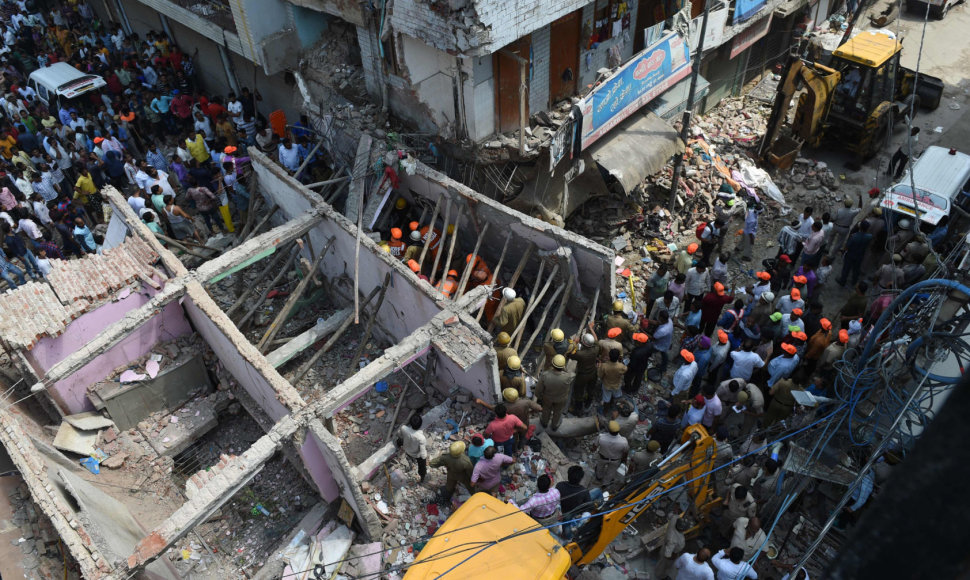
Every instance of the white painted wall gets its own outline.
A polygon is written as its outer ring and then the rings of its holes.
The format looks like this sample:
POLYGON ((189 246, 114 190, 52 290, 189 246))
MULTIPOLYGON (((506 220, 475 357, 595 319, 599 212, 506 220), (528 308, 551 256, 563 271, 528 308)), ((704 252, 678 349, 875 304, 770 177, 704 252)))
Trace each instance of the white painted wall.
POLYGON ((470 102, 466 111, 466 120, 470 138, 476 141, 481 140, 495 133, 496 128, 495 109, 495 90, 493 72, 493 60, 491 55, 480 57, 474 57, 470 58, 472 72, 469 81, 472 85, 471 90, 465 96, 470 102))
POLYGON ((415 91, 420 101, 427 106, 434 122, 441 129, 441 134, 454 134, 448 127, 453 127, 456 119, 454 103, 454 77, 456 73, 455 57, 404 34, 398 36, 399 58, 403 59, 410 81, 410 90, 415 91))

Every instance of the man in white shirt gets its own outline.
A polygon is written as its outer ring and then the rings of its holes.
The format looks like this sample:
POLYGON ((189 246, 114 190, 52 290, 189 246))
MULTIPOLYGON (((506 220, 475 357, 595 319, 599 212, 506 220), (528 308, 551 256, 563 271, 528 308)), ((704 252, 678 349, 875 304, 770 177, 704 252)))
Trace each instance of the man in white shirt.
POLYGON ((237 126, 244 121, 243 114, 243 103, 237 99, 235 93, 229 93, 227 100, 226 109, 229 116, 237 126))
POLYGON ((677 369, 672 379, 673 387, 671 392, 671 396, 675 396, 683 392, 688 391, 697 373, 698 367, 693 353, 688 350, 684 349, 680 351, 680 355, 684 361, 681 367, 677 369))
POLYGON ((140 215, 141 210, 145 208, 146 204, 145 199, 141 195, 141 190, 136 189, 132 194, 127 200, 129 205, 135 212, 135 213, 140 215))
POLYGON ((280 164, 292 173, 299 169, 300 161, 299 149, 293 145, 292 141, 288 138, 284 138, 278 149, 278 156, 280 164))
POLYGON ((714 580, 715 577, 713 571, 707 563, 710 559, 710 550, 706 548, 702 548, 697 554, 683 553, 677 560, 674 565, 677 572, 675 580, 714 580))
POLYGON ((733 547, 719 552, 712 557, 711 563, 718 571, 716 576, 717 580, 739 580, 745 578, 749 578, 755 580, 758 578, 757 574, 747 562, 743 561, 744 549, 737 547, 733 547))
POLYGON ((730 378, 735 379, 742 379, 745 381, 749 381, 755 368, 760 368, 764 366, 764 360, 756 353, 752 351, 752 346, 750 342, 746 341, 741 345, 741 350, 731 352, 729 355, 733 362, 730 374, 730 378))
POLYGON ((149 192, 149 186, 152 182, 152 178, 148 174, 146 170, 147 164, 144 162, 140 162, 138 170, 134 175, 135 185, 140 189, 146 192, 149 192))
POLYGON ((425 479, 426 475, 427 445, 427 440, 426 436, 421 429, 423 422, 421 415, 413 415, 409 421, 409 425, 400 425, 398 432, 398 438, 396 441, 397 446, 403 448, 407 456, 414 460, 417 464, 419 477, 422 483, 425 479))

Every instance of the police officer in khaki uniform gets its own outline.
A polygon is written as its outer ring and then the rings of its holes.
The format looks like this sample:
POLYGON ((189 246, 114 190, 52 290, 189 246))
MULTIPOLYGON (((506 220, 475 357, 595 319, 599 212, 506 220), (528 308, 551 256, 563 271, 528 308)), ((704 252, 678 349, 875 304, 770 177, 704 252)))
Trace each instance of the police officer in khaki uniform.
POLYGON ((495 339, 495 350, 497 357, 498 367, 500 372, 504 371, 507 366, 507 361, 510 357, 517 356, 516 350, 510 346, 511 338, 509 334, 505 332, 500 332, 495 339))
POLYGON ((500 326, 500 330, 506 332, 511 336, 522 319, 526 308, 526 303, 521 297, 517 297, 515 291, 511 288, 505 288, 503 291, 503 297, 506 301, 498 316, 497 324, 500 326))
POLYGON ((596 478, 600 480, 603 485, 609 485, 618 479, 617 468, 626 461, 629 451, 629 444, 627 439, 620 434, 620 427, 618 422, 614 420, 609 422, 608 427, 609 433, 600 433, 597 440, 597 456, 594 469, 596 478))
POLYGON ((575 375, 565 371, 566 359, 563 355, 556 354, 552 359, 552 368, 541 373, 536 388, 536 400, 542 407, 540 418, 540 424, 545 428, 558 429, 562 420, 562 414, 569 401, 570 393, 575 375))
POLYGON ((618 327, 611 327, 607 332, 607 338, 598 340, 599 354, 600 361, 607 361, 609 358, 609 352, 614 349, 620 350, 622 359, 622 354, 625 352, 622 344, 618 340, 622 335, 622 330, 618 327))
POLYGON ((464 442, 459 441, 451 443, 448 454, 442 453, 431 460, 429 466, 434 468, 445 467, 447 475, 445 490, 441 498, 445 502, 450 500, 458 483, 462 484, 471 494, 475 493, 471 483, 471 477, 473 470, 473 465, 469 457, 465 454, 466 446, 464 442))
POLYGON ((550 340, 543 344, 543 348, 545 359, 542 371, 551 367, 552 358, 558 355, 568 356, 574 350, 574 346, 571 341, 567 340, 564 333, 561 329, 556 328, 551 330, 549 335, 550 340))
POLYGON ((629 346, 632 341, 632 334, 636 332, 636 328, 629 319, 624 311, 624 303, 619 300, 615 300, 612 305, 612 314, 606 317, 606 324, 607 328, 621 328, 622 334, 619 339, 625 346, 629 346))
POLYGON ((621 390, 624 376, 627 371, 627 366, 620 361, 619 358, 621 353, 619 349, 612 349, 609 354, 609 360, 600 364, 597 373, 601 383, 602 389, 602 395, 603 413, 608 416, 612 408, 615 401, 622 395, 621 390))
POLYGON ((512 356, 508 359, 506 369, 500 375, 500 382, 503 390, 511 388, 515 390, 521 398, 526 396, 526 384, 523 373, 521 370, 521 359, 517 356, 512 356))
POLYGON ((599 349, 594 335, 588 333, 583 335, 580 341, 581 347, 566 355, 567 359, 575 360, 577 364, 575 371, 576 375, 573 388, 572 407, 571 412, 576 415, 584 415, 599 395, 597 387, 597 363, 599 356, 599 349))

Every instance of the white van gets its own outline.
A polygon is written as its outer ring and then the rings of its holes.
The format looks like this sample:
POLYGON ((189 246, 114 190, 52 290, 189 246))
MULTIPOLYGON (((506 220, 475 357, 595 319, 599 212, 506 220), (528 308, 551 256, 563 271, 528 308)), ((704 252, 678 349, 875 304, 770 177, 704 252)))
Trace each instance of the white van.
POLYGON ((69 64, 61 62, 37 70, 30 74, 28 80, 28 86, 36 91, 38 98, 49 107, 57 108, 65 100, 70 100, 91 91, 102 89, 107 84, 101 76, 85 74, 69 64))
POLYGON ((970 188, 970 155, 938 146, 930 146, 912 165, 899 182, 891 187, 879 204, 886 210, 912 217, 918 213, 925 232, 937 226, 943 218, 949 216, 953 204, 958 202, 962 193, 970 188), (915 183, 916 195, 914 200, 911 183, 915 183))

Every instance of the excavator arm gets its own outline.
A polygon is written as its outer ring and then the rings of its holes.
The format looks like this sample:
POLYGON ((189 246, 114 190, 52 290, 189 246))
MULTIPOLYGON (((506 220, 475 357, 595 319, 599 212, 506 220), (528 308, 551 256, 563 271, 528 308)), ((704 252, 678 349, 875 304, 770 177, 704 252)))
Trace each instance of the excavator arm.
POLYGON ((841 78, 839 71, 816 63, 808 63, 801 58, 793 51, 789 57, 782 74, 771 113, 758 154, 764 159, 780 167, 787 167, 793 162, 803 144, 807 142, 813 146, 817 146, 822 136, 823 123, 828 113, 832 100, 832 96, 841 78), (791 136, 781 136, 781 130, 787 121, 792 99, 798 90, 803 87, 806 89, 799 99, 791 129, 791 136))
POLYGON ((711 473, 716 453, 716 444, 702 425, 691 425, 684 430, 681 446, 656 467, 642 473, 599 508, 601 513, 590 518, 577 530, 573 541, 564 546, 574 565, 585 565, 595 561, 616 537, 669 490, 681 484, 686 484, 688 492, 693 502, 693 508, 699 519, 705 520, 711 509, 722 501, 714 496, 711 486, 711 473))

